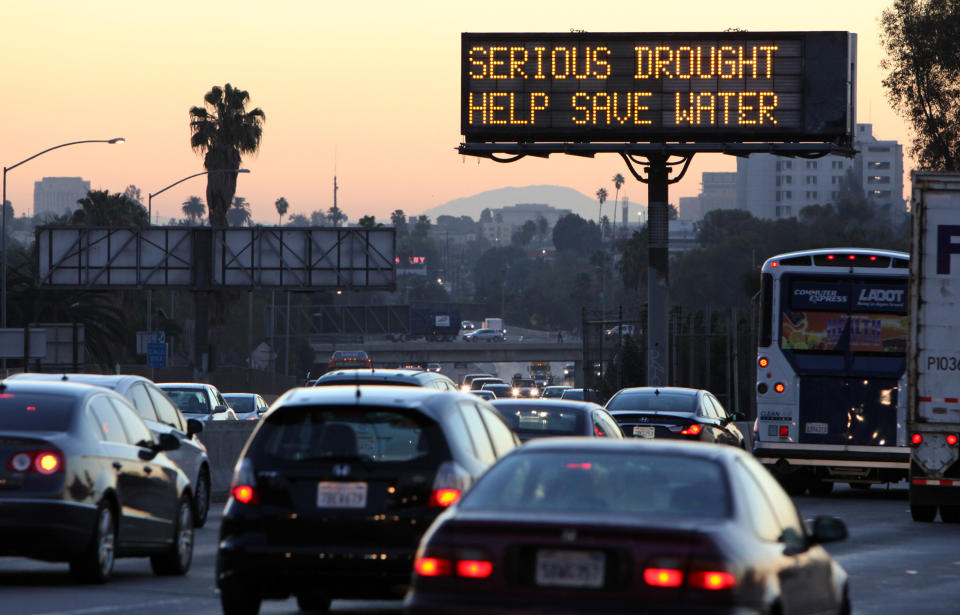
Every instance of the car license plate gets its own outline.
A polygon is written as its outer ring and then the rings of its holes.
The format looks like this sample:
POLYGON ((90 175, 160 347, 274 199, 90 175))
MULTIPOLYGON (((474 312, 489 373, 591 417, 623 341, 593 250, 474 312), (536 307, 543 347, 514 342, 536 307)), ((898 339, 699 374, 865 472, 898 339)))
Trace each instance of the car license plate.
POLYGON ((367 499, 367 482, 320 482, 318 486, 317 507, 322 508, 356 508, 361 509, 366 507, 367 499))
POLYGON ((652 426, 633 426, 633 436, 643 438, 655 438, 655 428, 652 426))
POLYGON ((535 583, 540 586, 586 588, 599 588, 603 586, 605 573, 605 557, 604 552, 594 551, 546 550, 537 550, 535 583))
POLYGON ((828 434, 828 424, 821 422, 809 422, 805 424, 805 433, 810 434, 828 434))

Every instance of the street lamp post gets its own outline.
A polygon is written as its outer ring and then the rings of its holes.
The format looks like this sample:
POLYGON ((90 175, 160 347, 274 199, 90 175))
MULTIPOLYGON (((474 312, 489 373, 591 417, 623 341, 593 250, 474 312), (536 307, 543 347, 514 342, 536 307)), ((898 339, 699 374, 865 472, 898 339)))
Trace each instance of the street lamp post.
POLYGON ((216 173, 250 173, 250 169, 215 169, 193 174, 183 178, 167 186, 156 192, 148 194, 148 218, 152 226, 152 198, 181 183, 190 179, 204 175, 216 173))
POLYGON ((44 150, 8 167, 4 165, 2 176, 2 199, 0 199, 0 208, 2 212, 0 216, 0 262, 0 299, 0 328, 7 328, 7 290, 6 277, 7 272, 6 227, 6 180, 7 172, 31 160, 56 149, 79 144, 90 143, 102 143, 115 144, 125 142, 123 137, 108 139, 100 139, 73 141, 54 146, 44 150))

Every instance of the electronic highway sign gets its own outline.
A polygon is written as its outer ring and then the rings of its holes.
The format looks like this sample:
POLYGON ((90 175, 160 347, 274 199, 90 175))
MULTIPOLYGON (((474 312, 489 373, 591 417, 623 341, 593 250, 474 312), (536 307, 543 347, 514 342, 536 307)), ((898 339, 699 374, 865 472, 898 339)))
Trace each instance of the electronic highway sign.
POLYGON ((848 142, 854 126, 856 34, 832 32, 606 33, 462 33, 461 130, 467 142, 741 142, 848 142))

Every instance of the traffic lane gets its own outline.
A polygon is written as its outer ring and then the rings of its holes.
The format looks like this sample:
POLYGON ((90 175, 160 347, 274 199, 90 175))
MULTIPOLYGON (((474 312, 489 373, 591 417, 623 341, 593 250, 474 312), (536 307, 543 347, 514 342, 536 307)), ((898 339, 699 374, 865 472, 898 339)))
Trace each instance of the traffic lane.
MULTIPOLYGON (((47 563, 22 558, 0 557, 0 613, 22 615, 166 615, 172 612, 182 615, 218 615, 222 613, 215 584, 215 567, 217 540, 222 513, 222 505, 213 505, 206 526, 195 532, 195 552, 190 572, 184 577, 160 577, 153 574, 147 558, 123 558, 116 561, 114 576, 106 585, 81 585, 74 582, 65 563, 47 563)), ((334 601, 332 611, 370 615, 395 615, 403 611, 400 601, 334 601)), ((300 613, 294 598, 285 601, 265 600, 260 612, 273 615, 291 615, 300 613)))
POLYGON ((914 523, 910 516, 906 483, 888 489, 878 486, 866 491, 843 486, 827 497, 797 497, 795 501, 802 515, 808 519, 818 515, 834 515, 846 521, 850 535, 847 540, 827 545, 828 550, 849 573, 851 597, 855 615, 899 615, 922 612, 926 615, 951 615, 957 613, 956 593, 960 583, 960 524, 914 523))

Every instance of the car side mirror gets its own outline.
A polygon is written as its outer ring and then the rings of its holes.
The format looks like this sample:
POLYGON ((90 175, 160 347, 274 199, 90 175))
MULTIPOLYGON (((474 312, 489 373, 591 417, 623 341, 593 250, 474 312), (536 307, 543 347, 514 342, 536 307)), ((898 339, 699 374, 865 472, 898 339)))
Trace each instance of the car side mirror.
POLYGON ((218 405, 213 408, 212 414, 218 414, 227 412, 228 408, 228 406, 222 405, 218 405))
POLYGON ((742 421, 746 420, 746 416, 744 412, 736 411, 731 414, 732 420, 737 421, 742 421))
POLYGON ((158 440, 157 444, 153 449, 157 451, 167 451, 179 449, 181 445, 180 440, 175 435, 168 433, 163 433, 158 435, 158 440))
POLYGON ((848 531, 846 525, 841 519, 831 516, 819 516, 813 519, 811 540, 816 544, 820 544, 845 540, 848 536, 848 531))
POLYGON ((203 423, 196 419, 187 419, 187 434, 190 436, 201 433, 203 430, 203 423))

